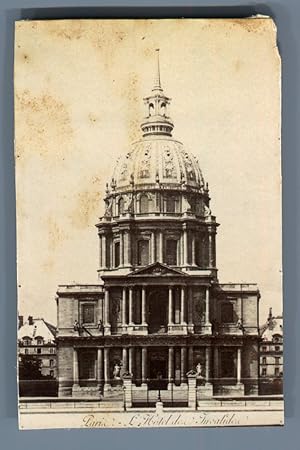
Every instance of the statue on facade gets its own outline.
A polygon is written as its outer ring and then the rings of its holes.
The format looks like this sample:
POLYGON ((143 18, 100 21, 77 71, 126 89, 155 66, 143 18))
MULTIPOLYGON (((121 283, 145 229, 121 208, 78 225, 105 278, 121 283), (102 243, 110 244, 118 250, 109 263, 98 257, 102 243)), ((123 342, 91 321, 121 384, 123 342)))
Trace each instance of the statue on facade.
POLYGON ((105 210, 104 216, 107 217, 111 217, 112 215, 112 198, 108 199, 106 199, 105 202, 106 205, 105 210))
POLYGON ((198 364, 196 366, 196 376, 200 378, 201 376, 202 378, 202 367, 199 361, 198 364))
POLYGON ((114 367, 113 374, 114 379, 115 379, 119 380, 121 377, 120 373, 121 371, 121 367, 119 363, 116 363, 114 367))
POLYGON ((212 215, 211 212, 210 208, 206 205, 204 203, 204 216, 206 217, 210 217, 212 215))

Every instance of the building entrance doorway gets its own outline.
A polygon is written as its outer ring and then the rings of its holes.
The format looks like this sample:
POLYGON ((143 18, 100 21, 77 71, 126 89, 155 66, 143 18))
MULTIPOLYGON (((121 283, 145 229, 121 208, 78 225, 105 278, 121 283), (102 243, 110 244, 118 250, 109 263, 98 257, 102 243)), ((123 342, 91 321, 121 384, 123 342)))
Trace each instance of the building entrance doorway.
POLYGON ((162 348, 154 348, 149 350, 149 357, 148 362, 149 366, 148 370, 149 376, 149 389, 158 389, 162 390, 167 389, 168 379, 168 349, 162 348))
POLYGON ((149 333, 166 333, 168 324, 168 293, 167 289, 160 289, 155 290, 151 290, 148 296, 148 303, 149 307, 148 312, 148 327, 149 333))

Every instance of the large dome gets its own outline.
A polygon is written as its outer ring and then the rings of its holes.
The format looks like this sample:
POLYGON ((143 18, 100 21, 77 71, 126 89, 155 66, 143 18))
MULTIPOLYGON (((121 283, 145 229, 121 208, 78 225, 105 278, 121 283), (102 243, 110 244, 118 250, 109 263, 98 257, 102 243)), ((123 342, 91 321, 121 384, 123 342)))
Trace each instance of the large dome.
POLYGON ((116 190, 128 190, 133 183, 135 188, 152 185, 165 185, 170 187, 179 188, 184 186, 200 190, 204 189, 204 181, 197 159, 185 150, 182 144, 171 137, 165 136, 156 136, 152 135, 132 144, 132 150, 118 161, 113 173, 113 183, 116 190))

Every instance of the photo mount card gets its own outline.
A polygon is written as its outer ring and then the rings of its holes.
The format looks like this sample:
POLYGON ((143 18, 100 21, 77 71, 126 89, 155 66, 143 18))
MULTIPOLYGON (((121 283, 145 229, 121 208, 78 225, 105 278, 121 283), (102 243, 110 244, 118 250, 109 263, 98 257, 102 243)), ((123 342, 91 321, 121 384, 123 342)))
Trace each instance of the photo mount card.
POLYGON ((260 16, 242 19, 140 19, 16 21, 15 29, 15 144, 17 220, 19 429, 82 428, 196 427, 284 425, 283 368, 281 185, 281 62, 276 40, 276 26, 270 17, 260 16))

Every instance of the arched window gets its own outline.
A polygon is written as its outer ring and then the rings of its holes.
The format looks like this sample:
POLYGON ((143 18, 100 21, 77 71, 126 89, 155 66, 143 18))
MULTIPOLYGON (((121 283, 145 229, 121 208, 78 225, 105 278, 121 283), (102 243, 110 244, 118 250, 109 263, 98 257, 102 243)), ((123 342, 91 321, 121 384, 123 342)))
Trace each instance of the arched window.
POLYGON ((31 345, 31 338, 26 336, 27 337, 23 337, 23 343, 26 347, 27 346, 31 345))
POLYGON ((124 210, 125 202, 123 197, 122 196, 119 200, 118 205, 118 211, 119 215, 120 215, 124 213, 124 210))
POLYGON ((165 116, 166 114, 166 103, 163 102, 161 105, 160 110, 161 108, 161 115, 165 116))
POLYGON ((166 212, 169 213, 175 213, 176 211, 176 197, 172 196, 168 196, 166 200, 166 212))
POLYGON ((37 336, 39 337, 36 337, 37 345, 43 345, 44 340, 43 339, 41 336, 37 336))
POLYGON ((153 103, 150 103, 149 106, 149 116, 152 116, 154 112, 154 107, 153 103))
POLYGON ((141 195, 140 198, 140 212, 141 214, 148 213, 149 209, 149 200, 147 195, 141 195))
POLYGON ((223 303, 221 306, 221 322, 224 323, 232 323, 233 321, 233 307, 232 303, 223 303))

